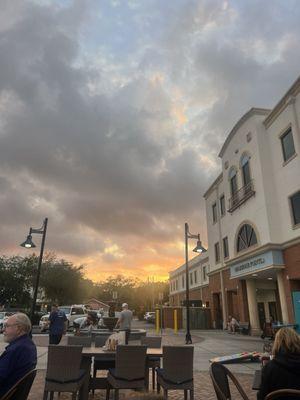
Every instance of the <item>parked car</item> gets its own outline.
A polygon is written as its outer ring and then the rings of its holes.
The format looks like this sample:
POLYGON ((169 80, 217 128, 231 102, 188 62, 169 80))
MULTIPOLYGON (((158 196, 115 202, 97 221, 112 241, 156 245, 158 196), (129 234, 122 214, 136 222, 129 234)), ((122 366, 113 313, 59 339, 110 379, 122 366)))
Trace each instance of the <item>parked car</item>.
POLYGON ((146 312, 144 316, 144 318, 147 322, 152 323, 156 322, 155 321, 155 312, 146 312))
POLYGON ((49 328, 49 315, 51 314, 47 313, 49 314, 44 315, 40 318, 39 325, 40 331, 41 333, 46 332, 49 328))
POLYGON ((14 312, 2 311, 0 313, 0 332, 2 333, 4 329, 3 330, 4 324, 8 318, 10 316, 14 314, 14 312))
POLYGON ((68 328, 73 327, 74 320, 81 317, 86 317, 87 313, 87 312, 86 308, 82 305, 73 305, 69 306, 59 306, 59 309, 65 313, 68 320, 68 328))

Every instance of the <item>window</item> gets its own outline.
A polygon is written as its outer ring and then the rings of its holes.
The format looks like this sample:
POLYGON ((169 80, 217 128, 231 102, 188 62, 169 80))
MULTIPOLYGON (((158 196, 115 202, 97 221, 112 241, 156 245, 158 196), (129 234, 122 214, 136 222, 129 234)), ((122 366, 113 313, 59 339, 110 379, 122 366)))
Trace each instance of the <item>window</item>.
POLYGON ((207 277, 207 267, 205 266, 203 266, 203 271, 202 269, 203 275, 203 281, 206 281, 207 277))
POLYGON ((245 186, 250 183, 251 179, 250 172, 249 160, 249 156, 248 155, 244 155, 241 159, 242 174, 243 178, 243 182, 244 186, 245 186))
POLYGON ((215 261, 217 264, 220 260, 220 248, 219 243, 217 243, 213 246, 215 246, 215 261))
POLYGON ((213 222, 214 223, 218 222, 217 221, 217 205, 215 202, 212 206, 213 222))
POLYGON ((175 288, 176 286, 176 290, 178 290, 178 280, 176 278, 175 286, 176 284, 175 288))
POLYGON ((230 183, 231 195, 234 196, 234 194, 238 191, 237 184, 237 178, 236 171, 233 167, 230 171, 229 176, 230 183))
POLYGON ((226 211, 225 206, 225 197, 223 194, 220 198, 220 208, 221 216, 224 216, 226 211))
POLYGON ((223 250, 224 258, 230 257, 229 256, 228 240, 228 237, 224 237, 226 238, 223 238, 223 250))
POLYGON ((185 278, 183 274, 182 276, 182 288, 186 287, 185 286, 185 278))
POLYGON ((241 228, 238 234, 237 243, 237 252, 239 252, 248 248, 256 244, 257 244, 257 238, 253 228, 248 224, 244 224, 241 228))
POLYGON ((283 155, 284 161, 286 161, 290 159, 295 153, 294 141, 293 140, 292 129, 290 128, 281 136, 281 140, 283 155))
POLYGON ((297 193, 290 197, 292 212, 294 226, 300 224, 300 191, 297 192, 297 193))
POLYGON ((190 283, 192 286, 193 282, 193 275, 194 274, 190 273, 190 283))
POLYGON ((194 281, 196 285, 197 283, 197 270, 195 270, 194 273, 194 281))

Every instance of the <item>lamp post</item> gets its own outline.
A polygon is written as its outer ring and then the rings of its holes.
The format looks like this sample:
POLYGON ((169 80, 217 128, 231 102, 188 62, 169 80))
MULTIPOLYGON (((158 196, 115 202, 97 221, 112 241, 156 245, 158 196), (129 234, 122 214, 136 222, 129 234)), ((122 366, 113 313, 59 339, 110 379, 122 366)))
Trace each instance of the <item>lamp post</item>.
POLYGON ((202 245, 200 239, 200 234, 192 234, 189 232, 189 228, 188 223, 185 223, 185 248, 186 270, 186 344, 192 344, 192 340, 190 332, 190 315, 189 294, 189 278, 188 257, 188 239, 197 239, 197 244, 193 251, 199 253, 205 252, 206 250, 202 245))
POLYGON ((40 277, 41 268, 43 255, 45 240, 47 228, 48 218, 45 218, 42 227, 38 229, 30 227, 29 233, 25 242, 21 243, 20 246, 27 248, 32 248, 36 247, 32 240, 32 234, 40 234, 43 236, 42 237, 39 260, 38 261, 38 265, 36 279, 34 291, 32 304, 30 314, 30 318, 32 323, 33 323, 34 313, 37 299, 38 289, 40 277))

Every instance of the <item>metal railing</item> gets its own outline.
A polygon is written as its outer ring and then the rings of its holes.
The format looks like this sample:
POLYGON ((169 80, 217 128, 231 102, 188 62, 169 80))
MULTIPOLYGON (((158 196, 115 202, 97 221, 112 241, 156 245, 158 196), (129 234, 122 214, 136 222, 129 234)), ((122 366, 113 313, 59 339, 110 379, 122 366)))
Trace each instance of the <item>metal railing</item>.
POLYGON ((246 184, 246 185, 241 188, 236 192, 233 195, 229 200, 229 207, 228 212, 231 213, 236 209, 239 207, 246 201, 255 194, 253 179, 246 184))

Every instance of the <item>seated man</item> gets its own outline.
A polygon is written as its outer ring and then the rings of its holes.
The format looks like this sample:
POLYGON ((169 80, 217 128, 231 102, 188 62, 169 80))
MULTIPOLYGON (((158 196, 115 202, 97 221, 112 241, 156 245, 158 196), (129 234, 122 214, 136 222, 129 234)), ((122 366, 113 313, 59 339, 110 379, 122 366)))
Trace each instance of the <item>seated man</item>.
POLYGON ((4 326, 4 341, 9 343, 0 357, 0 398, 4 394, 20 379, 29 371, 35 368, 37 361, 37 353, 35 345, 29 336, 31 329, 31 323, 26 314, 20 313, 16 313, 8 318, 8 319, 4 326))

